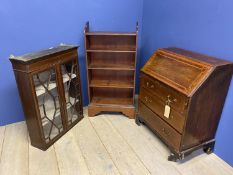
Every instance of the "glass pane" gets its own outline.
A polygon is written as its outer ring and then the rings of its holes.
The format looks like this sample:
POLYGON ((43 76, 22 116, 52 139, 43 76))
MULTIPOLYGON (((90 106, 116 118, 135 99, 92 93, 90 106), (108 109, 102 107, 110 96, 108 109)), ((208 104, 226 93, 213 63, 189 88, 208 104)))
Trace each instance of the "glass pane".
POLYGON ((77 76, 78 74, 76 61, 71 61, 66 63, 61 66, 63 80, 65 93, 66 103, 67 112, 68 116, 68 125, 72 124, 74 122, 82 116, 81 104, 80 87, 79 80, 77 76))
POLYGON ((33 75, 33 79, 35 87, 37 97, 38 101, 41 119, 44 135, 46 143, 53 139, 55 137, 60 133, 63 131, 63 127, 61 117, 60 106, 58 94, 57 90, 56 75, 55 69, 51 69, 46 71, 33 75))

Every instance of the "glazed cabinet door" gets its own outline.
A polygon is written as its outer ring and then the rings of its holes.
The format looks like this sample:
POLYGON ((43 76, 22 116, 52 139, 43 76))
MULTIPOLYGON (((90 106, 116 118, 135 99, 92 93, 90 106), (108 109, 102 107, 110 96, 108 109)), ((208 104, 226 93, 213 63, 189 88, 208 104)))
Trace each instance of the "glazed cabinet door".
POLYGON ((54 139, 64 130, 64 122, 62 119, 61 98, 59 94, 58 81, 58 74, 56 68, 56 66, 44 70, 36 73, 32 74, 32 79, 35 89, 36 102, 37 102, 39 114, 39 121, 41 125, 42 129, 42 137, 43 137, 46 144, 53 140, 54 139))
POLYGON ((65 110, 68 128, 72 126, 73 124, 78 122, 79 120, 83 118, 82 102, 81 91, 80 78, 78 66, 76 59, 77 58, 75 58, 60 65, 60 70, 62 75, 63 87, 65 102, 65 110))

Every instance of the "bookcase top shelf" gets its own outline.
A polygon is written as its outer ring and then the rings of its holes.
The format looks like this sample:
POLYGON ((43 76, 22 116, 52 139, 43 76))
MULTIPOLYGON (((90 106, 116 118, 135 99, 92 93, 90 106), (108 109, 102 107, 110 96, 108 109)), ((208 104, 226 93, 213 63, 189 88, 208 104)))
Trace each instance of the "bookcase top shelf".
POLYGON ((136 32, 86 32, 85 34, 89 36, 136 36, 137 35, 136 32))
POLYGON ((107 49, 87 49, 86 52, 113 52, 113 53, 115 52, 118 53, 116 52, 121 53, 136 53, 136 50, 121 50, 107 49))

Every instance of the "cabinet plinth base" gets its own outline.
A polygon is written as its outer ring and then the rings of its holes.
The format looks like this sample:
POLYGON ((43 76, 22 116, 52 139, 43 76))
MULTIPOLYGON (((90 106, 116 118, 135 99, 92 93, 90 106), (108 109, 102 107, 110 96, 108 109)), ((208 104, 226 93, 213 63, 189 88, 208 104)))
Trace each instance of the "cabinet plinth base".
POLYGON ((135 108, 134 106, 130 107, 118 106, 103 106, 93 105, 89 105, 88 108, 88 116, 90 117, 94 117, 100 113, 103 112, 120 112, 126 116, 131 119, 134 119, 135 117, 135 108))

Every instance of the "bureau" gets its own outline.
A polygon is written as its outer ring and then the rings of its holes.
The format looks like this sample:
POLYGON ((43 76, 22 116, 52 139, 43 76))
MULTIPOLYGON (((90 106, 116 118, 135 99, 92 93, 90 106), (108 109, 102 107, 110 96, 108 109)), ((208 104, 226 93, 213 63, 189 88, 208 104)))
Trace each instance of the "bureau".
POLYGON ((214 148, 216 130, 218 125, 225 100, 231 80, 233 71, 233 64, 230 62, 177 48, 167 48, 163 49, 158 49, 151 57, 141 70, 140 79, 140 88, 138 109, 138 113, 135 120, 137 124, 143 123, 149 127, 169 148, 171 153, 167 160, 173 161, 180 160, 193 151, 202 148, 208 154, 212 152, 214 148))

